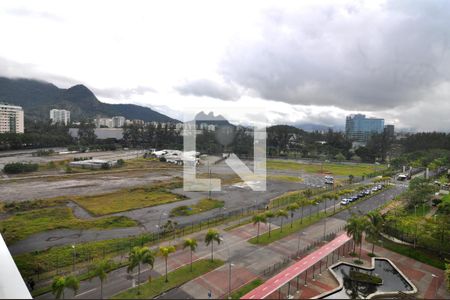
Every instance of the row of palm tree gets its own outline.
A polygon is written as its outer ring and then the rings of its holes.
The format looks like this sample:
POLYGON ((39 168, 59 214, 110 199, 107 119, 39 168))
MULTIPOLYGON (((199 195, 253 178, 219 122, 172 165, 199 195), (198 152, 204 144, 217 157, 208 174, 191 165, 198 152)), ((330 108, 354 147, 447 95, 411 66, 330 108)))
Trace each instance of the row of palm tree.
MULTIPOLYGON (((131 273, 137 268, 137 277, 138 282, 137 287, 137 293, 140 294, 140 288, 139 286, 141 274, 141 266, 146 265, 153 269, 156 255, 158 254, 164 258, 165 262, 165 282, 168 282, 168 259, 170 254, 175 252, 176 248, 170 245, 168 246, 159 247, 157 254, 148 247, 133 247, 130 252, 128 258, 128 263, 127 272, 131 273)), ((79 279, 73 275, 67 276, 59 276, 55 278, 52 284, 52 293, 55 295, 56 299, 64 298, 64 293, 65 289, 71 289, 75 295, 79 288, 79 279)), ((100 296, 103 300, 103 285, 107 278, 108 272, 113 268, 114 264, 112 260, 104 259, 95 263, 89 270, 91 272, 92 278, 99 278, 100 282, 100 296)), ((222 240, 218 231, 214 229, 209 229, 205 236, 205 241, 206 246, 211 246, 211 261, 213 261, 214 243, 220 244, 222 240)), ((193 238, 186 238, 183 243, 183 249, 189 248, 190 252, 190 271, 193 272, 193 252, 195 252, 198 246, 197 240, 193 238)))
POLYGON ((378 211, 372 211, 365 215, 359 215, 353 214, 347 221, 345 228, 347 235, 352 237, 354 241, 353 253, 356 253, 356 246, 359 245, 359 260, 361 260, 361 255, 363 236, 365 232, 367 237, 373 241, 372 246, 372 255, 374 255, 375 240, 378 238, 383 222, 383 218, 378 211))

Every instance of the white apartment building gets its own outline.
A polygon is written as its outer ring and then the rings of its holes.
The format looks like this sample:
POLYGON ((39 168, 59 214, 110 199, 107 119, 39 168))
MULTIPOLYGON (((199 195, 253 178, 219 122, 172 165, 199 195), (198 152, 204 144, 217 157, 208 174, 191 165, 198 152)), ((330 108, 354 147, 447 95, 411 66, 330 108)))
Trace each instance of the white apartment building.
POLYGON ((60 123, 66 125, 68 125, 70 122, 70 111, 62 109, 53 109, 51 110, 50 111, 50 119, 52 120, 52 124, 60 123))
POLYGON ((114 128, 120 128, 124 126, 126 121, 125 117, 121 116, 114 116, 112 119, 112 124, 114 128))
POLYGON ((110 118, 97 118, 96 121, 96 127, 101 128, 101 127, 105 127, 112 128, 113 126, 113 120, 110 118))
POLYGON ((0 103, 0 133, 5 133, 9 132, 18 133, 24 133, 24 112, 22 107, 0 103))

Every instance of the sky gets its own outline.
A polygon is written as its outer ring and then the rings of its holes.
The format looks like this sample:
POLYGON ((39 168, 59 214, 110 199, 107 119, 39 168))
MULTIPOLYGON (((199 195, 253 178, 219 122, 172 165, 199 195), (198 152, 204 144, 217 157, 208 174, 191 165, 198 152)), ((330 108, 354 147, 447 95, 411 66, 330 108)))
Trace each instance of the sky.
POLYGON ((450 0, 332 1, 192 1, 79 1, 0 1, 0 76, 30 78, 48 81, 63 88, 82 83, 90 88, 101 101, 112 103, 132 103, 147 106, 180 120, 200 110, 213 111, 241 124, 251 124, 253 120, 263 117, 273 124, 293 124, 310 123, 342 127, 348 114, 361 113, 374 117, 381 117, 398 128, 426 131, 450 131, 450 0))

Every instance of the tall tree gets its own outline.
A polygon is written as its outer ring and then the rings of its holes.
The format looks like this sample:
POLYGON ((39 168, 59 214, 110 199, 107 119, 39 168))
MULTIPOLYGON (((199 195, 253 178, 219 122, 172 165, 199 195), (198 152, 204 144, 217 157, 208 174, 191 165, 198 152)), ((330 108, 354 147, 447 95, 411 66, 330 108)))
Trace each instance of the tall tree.
POLYGON ((367 215, 369 222, 368 226, 369 225, 366 229, 366 233, 368 236, 372 241, 372 255, 374 254, 375 242, 375 241, 378 237, 382 227, 383 223, 383 219, 381 215, 378 211, 370 211, 367 215))
POLYGON ((293 227, 293 223, 294 215, 295 211, 299 209, 299 205, 297 203, 293 203, 289 205, 288 205, 287 209, 290 213, 291 221, 290 227, 292 228, 293 227))
POLYGON ((205 236, 205 242, 206 246, 212 245, 211 246, 211 261, 213 261, 214 243, 214 242, 218 242, 216 243, 219 244, 221 243, 221 239, 218 231, 214 229, 209 229, 205 236))
POLYGON ((252 219, 254 225, 257 225, 257 243, 259 242, 260 228, 260 224, 263 223, 267 223, 267 219, 265 214, 256 214, 258 215, 254 215, 252 219))
POLYGON ((275 215, 272 211, 267 211, 266 213, 265 211, 265 216, 267 220, 269 228, 268 229, 268 234, 270 238, 271 235, 271 221, 273 217, 274 219, 275 215))
POLYGON ((276 212, 276 216, 280 218, 280 232, 282 232, 283 228, 283 218, 288 218, 288 213, 284 210, 281 209, 276 212))
POLYGON ((353 215, 347 220, 347 224, 345 225, 345 229, 347 233, 348 236, 352 236, 352 237, 354 241, 354 248, 353 252, 355 252, 356 246, 357 245, 361 246, 360 247, 359 252, 359 260, 361 260, 362 243, 363 235, 363 234, 366 229, 368 225, 368 222, 365 216, 361 216, 353 215))
POLYGON ((195 252, 198 245, 197 242, 197 240, 192 238, 186 238, 183 243, 183 249, 188 248, 190 249, 190 261, 191 259, 190 266, 190 270, 192 273, 193 257, 193 252, 195 252))
POLYGON ((90 271, 93 276, 99 278, 100 282, 100 288, 101 286, 100 293, 101 293, 100 298, 103 299, 103 284, 104 282, 107 278, 108 273, 107 272, 111 270, 113 266, 113 261, 108 259, 104 259, 97 262, 92 266, 90 267, 90 271))
POLYGON ((167 246, 165 247, 160 247, 159 250, 160 254, 164 257, 165 261, 165 282, 168 282, 168 258, 170 254, 175 252, 176 250, 174 246, 167 246))
POLYGON ((56 299, 60 299, 62 295, 63 300, 64 298, 64 292, 66 288, 73 290, 75 296, 79 288, 79 280, 74 276, 71 275, 66 277, 64 276, 55 277, 52 283, 52 293, 55 295, 56 299))
POLYGON ((153 268, 155 260, 155 258, 153 252, 147 247, 133 247, 130 253, 129 252, 129 257, 128 259, 129 263, 127 268, 127 272, 130 273, 137 267, 138 269, 138 275, 137 290, 138 296, 140 293, 140 288, 139 290, 140 282, 141 264, 147 264, 152 268, 153 268))

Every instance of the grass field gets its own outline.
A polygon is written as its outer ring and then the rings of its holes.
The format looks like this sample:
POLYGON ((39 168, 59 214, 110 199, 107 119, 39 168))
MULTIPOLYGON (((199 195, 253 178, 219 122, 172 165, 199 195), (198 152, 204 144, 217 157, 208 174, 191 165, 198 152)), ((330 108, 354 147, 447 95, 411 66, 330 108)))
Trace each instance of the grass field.
POLYGON ((231 299, 239 299, 246 294, 262 284, 263 282, 263 280, 258 278, 243 286, 231 294, 231 299))
MULTIPOLYGON (((212 262, 209 260, 199 260, 193 263, 193 270, 191 273, 189 264, 168 273, 168 281, 166 284, 164 275, 161 276, 146 283, 140 285, 140 295, 137 294, 137 287, 128 290, 111 297, 114 299, 151 299, 171 289, 181 285, 189 281, 213 270, 223 265, 225 263, 220 260, 215 260, 212 262)), ((206 289, 205 294, 206 296, 207 290, 206 289)))
POLYGON ((217 208, 220 208, 224 206, 224 201, 217 200, 215 199, 210 199, 206 198, 198 201, 196 204, 188 206, 185 205, 176 207, 175 208, 171 210, 170 215, 171 217, 178 216, 188 216, 201 213, 207 211, 217 208))
POLYGON ((181 186, 181 182, 177 181, 173 181, 175 182, 156 185, 152 185, 147 187, 141 187, 122 189, 111 193, 89 196, 83 196, 71 197, 71 199, 95 216, 101 216, 134 209, 159 205, 179 201, 185 199, 185 197, 169 192, 170 189, 181 186))
POLYGON ((267 168, 277 170, 301 170, 310 173, 330 173, 334 175, 346 176, 350 175, 356 176, 360 176, 372 173, 377 170, 378 171, 386 168, 384 165, 376 166, 368 164, 340 164, 334 163, 312 164, 307 164, 290 161, 272 160, 267 160, 267 168))
POLYGON ((72 212, 71 208, 65 207, 54 207, 52 208, 46 208, 16 213, 16 214, 0 222, 0 226, 3 228, 4 232, 3 234, 7 243, 11 244, 16 241, 21 240, 33 234, 54 229, 68 228, 73 229, 87 229, 91 228, 98 229, 104 229, 136 226, 138 224, 135 221, 123 216, 117 217, 111 217, 89 220, 82 220, 75 217, 72 212))

